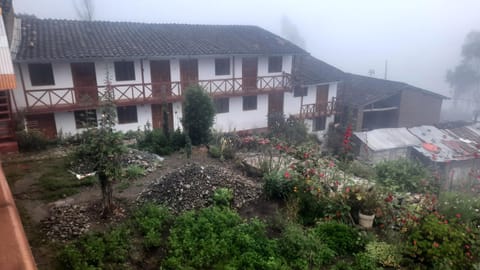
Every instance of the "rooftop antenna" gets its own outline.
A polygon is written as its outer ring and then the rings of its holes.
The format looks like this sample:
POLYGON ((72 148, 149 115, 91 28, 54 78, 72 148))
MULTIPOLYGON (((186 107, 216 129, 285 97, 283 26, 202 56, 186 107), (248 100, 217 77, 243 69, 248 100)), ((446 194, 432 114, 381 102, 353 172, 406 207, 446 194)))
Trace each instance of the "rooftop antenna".
POLYGON ((387 80, 388 66, 388 60, 385 60, 385 68, 384 75, 384 79, 387 80))

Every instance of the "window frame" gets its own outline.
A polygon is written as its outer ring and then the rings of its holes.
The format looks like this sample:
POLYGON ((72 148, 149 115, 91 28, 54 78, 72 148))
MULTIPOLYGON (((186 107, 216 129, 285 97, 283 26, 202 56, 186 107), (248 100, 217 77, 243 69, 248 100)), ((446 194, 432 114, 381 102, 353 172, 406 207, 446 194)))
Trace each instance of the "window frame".
POLYGON ((132 105, 128 106, 117 106, 117 116, 118 124, 127 124, 138 123, 138 110, 136 105, 132 105), (133 111, 128 111, 131 110, 133 111))
POLYGON ((231 73, 231 60, 229 57, 225 57, 223 58, 216 58, 214 59, 215 71, 215 75, 218 76, 223 76, 230 75, 231 73), (226 68, 226 70, 222 70, 221 67, 226 68), (223 63, 222 62, 222 61, 227 61, 223 63))
POLYGON ((326 125, 327 117, 325 116, 320 116, 313 118, 312 129, 312 130, 316 132, 317 131, 322 131, 326 130, 326 125), (319 126, 323 129, 319 129, 318 124, 320 119, 323 119, 322 124, 319 126))
POLYGON ((32 86, 42 86, 55 85, 55 80, 53 71, 53 67, 51 63, 29 63, 27 67, 29 72, 30 80, 32 86))
POLYGON ((304 86, 306 87, 302 87, 298 86, 300 87, 294 87, 293 92, 293 97, 304 97, 308 95, 308 87, 304 86))
POLYGON ((115 81, 133 81, 136 79, 135 68, 135 62, 133 61, 115 61, 114 64, 115 81))
POLYGON ((243 96, 242 99, 242 107, 243 111, 248 111, 257 110, 258 106, 258 96, 256 95, 252 95, 254 96, 243 96), (255 104, 250 104, 250 103, 254 103, 255 104))
POLYGON ((229 113, 229 103, 230 99, 227 97, 225 98, 215 98, 214 101, 215 111, 217 114, 228 113, 229 113))
POLYGON ((283 57, 281 56, 269 56, 268 59, 268 73, 281 73, 283 68, 283 57))
POLYGON ((97 127, 98 125, 97 111, 95 109, 92 109, 88 110, 78 110, 74 111, 74 115, 75 125, 76 129, 83 129, 88 128, 97 127), (88 118, 91 117, 91 119, 88 118), (83 119, 80 118, 85 118, 83 119))

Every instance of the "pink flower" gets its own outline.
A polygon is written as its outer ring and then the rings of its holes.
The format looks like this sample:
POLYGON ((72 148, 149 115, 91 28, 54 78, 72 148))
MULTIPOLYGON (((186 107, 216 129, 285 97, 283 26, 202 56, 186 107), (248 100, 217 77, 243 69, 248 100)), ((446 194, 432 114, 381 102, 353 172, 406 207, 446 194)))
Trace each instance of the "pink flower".
POLYGON ((288 177, 289 179, 291 175, 290 174, 287 170, 284 175, 284 177, 288 179, 288 177))
POLYGON ((461 218, 461 214, 457 213, 456 216, 456 218, 460 219, 461 218))
POLYGON ((433 245, 434 248, 438 248, 439 246, 440 245, 436 242, 434 242, 433 245))
POLYGON ((351 192, 350 191, 350 187, 347 187, 345 191, 347 193, 351 192))
POLYGON ((334 167, 335 165, 336 164, 332 161, 330 161, 328 166, 330 167, 334 167))

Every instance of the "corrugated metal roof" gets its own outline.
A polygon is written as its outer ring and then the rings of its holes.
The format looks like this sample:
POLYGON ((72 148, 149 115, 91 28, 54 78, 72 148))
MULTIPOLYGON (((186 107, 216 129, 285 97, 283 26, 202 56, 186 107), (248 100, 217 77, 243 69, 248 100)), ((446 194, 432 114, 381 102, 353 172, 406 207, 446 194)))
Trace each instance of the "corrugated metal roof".
POLYGON ((362 132, 355 132, 354 134, 373 151, 377 151, 409 147, 407 146, 421 145, 421 141, 416 137, 409 132, 406 128, 385 128, 383 129, 378 129, 370 131, 362 132))
POLYGON ((455 135, 458 130, 452 131, 456 129, 448 130, 441 130, 433 126, 421 126, 417 127, 412 127, 407 130, 416 136, 424 143, 436 146, 437 151, 431 151, 426 149, 425 145, 413 146, 417 151, 434 161, 441 162, 455 160, 465 160, 478 157, 479 150, 473 144, 468 142, 464 139, 461 139, 455 135))

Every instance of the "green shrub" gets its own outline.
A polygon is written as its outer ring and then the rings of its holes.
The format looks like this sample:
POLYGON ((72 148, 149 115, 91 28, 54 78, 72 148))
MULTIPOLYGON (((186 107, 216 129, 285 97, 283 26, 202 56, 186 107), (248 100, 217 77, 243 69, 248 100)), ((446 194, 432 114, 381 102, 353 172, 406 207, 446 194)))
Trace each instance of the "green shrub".
POLYGON ((374 262, 379 264, 385 267, 391 267, 398 268, 402 259, 402 256, 400 248, 398 246, 384 242, 373 241, 368 243, 365 248, 366 250, 365 252, 367 256, 371 258, 374 262))
POLYGON ((473 234, 472 229, 468 229, 463 225, 451 223, 443 219, 442 216, 432 214, 425 217, 412 231, 408 236, 408 241, 404 249, 405 255, 410 257, 415 264, 422 264, 430 268, 437 269, 441 266, 451 269, 471 269, 474 257, 479 252, 478 247, 478 236, 473 234))
POLYGON ((220 158, 222 154, 220 148, 218 146, 214 145, 210 145, 209 148, 208 152, 211 157, 214 158, 220 158))
POLYGON ((459 220, 466 223, 473 223, 480 226, 480 198, 469 194, 464 193, 452 192, 441 192, 439 197, 439 201, 438 205, 437 210, 449 220, 459 220))
POLYGON ((57 261, 59 265, 59 269, 79 270, 90 269, 118 269, 128 260, 128 252, 130 248, 130 231, 124 227, 120 227, 111 230, 103 234, 101 233, 94 233, 86 235, 66 246, 61 250, 57 257, 57 261))
POLYGON ((129 180, 134 180, 139 178, 145 175, 145 169, 140 166, 136 165, 130 165, 126 168, 125 173, 125 178, 129 180))
POLYGON ((327 245, 330 249, 334 250, 337 254, 342 255, 346 255, 356 253, 362 251, 365 245, 365 241, 364 238, 357 229, 342 223, 336 222, 324 222, 326 223, 321 223, 315 226, 313 233, 327 245))
POLYGON ((275 241, 268 239, 265 233, 265 225, 257 219, 248 223, 243 222, 237 213, 227 208, 210 207, 195 211, 186 212, 179 217, 170 231, 168 255, 164 266, 168 269, 281 269, 281 260, 275 255, 276 245, 275 241))
POLYGON ((290 224, 286 228, 278 242, 278 248, 279 252, 285 259, 290 269, 318 269, 322 266, 332 261, 335 256, 335 252, 324 244, 322 242, 315 234, 310 231, 305 231, 301 226, 294 224, 290 224))
POLYGON ((276 199, 284 201, 288 199, 289 195, 293 193, 295 182, 291 181, 287 181, 277 172, 270 172, 272 173, 265 174, 263 178, 264 182, 264 192, 268 199, 276 199))
POLYGON ((143 243, 146 248, 150 248, 159 247, 162 243, 162 234, 166 229, 168 224, 172 221, 172 217, 169 211, 164 207, 153 204, 145 204, 138 209, 134 215, 134 219, 136 226, 144 238, 143 243))
POLYGON ((434 178, 428 169, 424 167, 419 163, 405 159, 399 159, 401 160, 385 161, 375 166, 376 176, 377 182, 395 191, 402 192, 411 192, 415 193, 428 192, 438 192, 438 183, 435 182, 434 178))
POLYGON ((213 199, 214 205, 219 206, 230 206, 234 196, 232 190, 228 188, 220 188, 216 189, 213 195, 213 199))
POLYGON ((175 151, 177 151, 185 147, 186 143, 186 141, 185 134, 178 128, 171 134, 170 139, 172 147, 175 151))
POLYGON ((38 151, 47 149, 50 144, 51 146, 51 142, 48 138, 47 139, 43 133, 37 130, 31 130, 27 131, 20 131, 16 133, 16 137, 19 149, 21 152, 25 152, 38 151))
POLYGON ((378 268, 375 258, 373 258, 366 252, 361 252, 357 254, 355 254, 355 258, 354 269, 357 270, 368 270, 383 269, 379 267, 378 268))
POLYGON ((269 136, 277 138, 284 140, 290 144, 297 145, 303 143, 308 140, 308 132, 306 127, 302 120, 294 117, 290 117, 286 119, 284 113, 273 113, 268 115, 269 136))
POLYGON ((211 134, 211 127, 213 126, 215 114, 215 109, 212 101, 208 94, 198 85, 189 87, 185 90, 185 99, 183 105, 183 113, 182 124, 193 145, 208 144, 211 134))
POLYGON ((365 164, 362 163, 356 160, 355 160, 349 163, 347 170, 353 174, 353 175, 366 179, 374 179, 376 174, 375 170, 372 166, 365 164))
POLYGON ((174 150, 172 147, 170 140, 163 132, 161 129, 154 129, 152 130, 146 130, 143 137, 137 140, 137 147, 142 150, 148 151, 160 155, 167 155, 171 154, 174 150))

